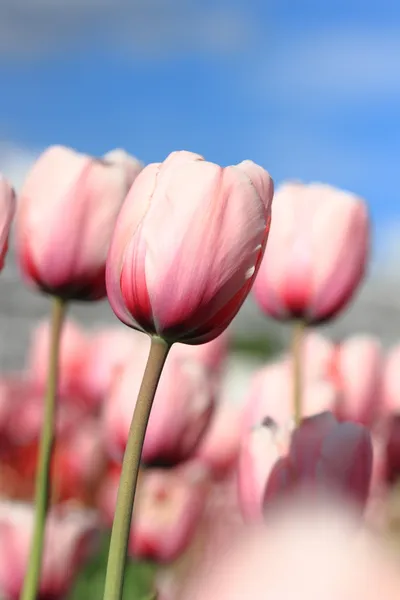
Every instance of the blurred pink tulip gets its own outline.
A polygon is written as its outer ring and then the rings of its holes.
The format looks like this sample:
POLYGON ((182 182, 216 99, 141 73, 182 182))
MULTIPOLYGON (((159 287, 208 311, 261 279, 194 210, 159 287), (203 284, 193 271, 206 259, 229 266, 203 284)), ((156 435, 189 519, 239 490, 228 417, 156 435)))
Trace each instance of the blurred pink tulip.
POLYGON ((105 472, 107 460, 98 420, 93 418, 80 421, 79 425, 62 438, 56 446, 53 454, 52 475, 54 494, 58 500, 76 499, 80 498, 88 500, 93 496, 98 483, 105 472))
POLYGON ((194 463, 188 463, 175 469, 164 470, 150 469, 144 472, 142 476, 131 531, 129 546, 130 554, 136 557, 156 560, 160 562, 170 562, 176 559, 188 546, 193 536, 205 505, 208 480, 206 471, 194 463))
MULTIPOLYGON (((64 324, 61 335, 59 359, 59 382, 58 387, 60 394, 78 399, 84 403, 91 404, 92 398, 86 398, 86 390, 83 384, 83 375, 86 362, 90 355, 90 349, 89 338, 78 324, 69 319, 64 324)), ((51 330, 50 323, 47 319, 41 322, 34 330, 32 334, 28 357, 27 372, 33 384, 41 391, 46 389, 49 359, 51 330)))
MULTIPOLYGON (((261 369, 254 374, 244 412, 243 429, 245 433, 253 426, 262 422, 265 417, 269 417, 281 428, 287 429, 293 426, 292 404, 293 390, 292 368, 288 359, 279 362, 271 363, 261 369)), ((333 410, 337 399, 337 392, 333 384, 325 379, 319 379, 310 368, 308 375, 306 367, 303 390, 303 417, 308 417, 326 411, 333 410)))
POLYGON ((227 401, 219 401, 216 405, 216 407, 210 423, 194 452, 194 459, 208 468, 214 478, 218 478, 225 477, 230 470, 234 467, 237 461, 239 454, 241 434, 241 424, 242 412, 240 408, 227 401))
POLYGON ((8 241, 11 224, 15 210, 15 192, 6 179, 0 174, 0 271, 4 265, 4 260, 8 247, 8 241))
MULTIPOLYGON (((30 380, 14 377, 0 379, 0 406, 4 406, 3 441, 7 440, 16 445, 26 445, 39 439, 43 421, 43 393, 32 385, 30 380)), ((57 413, 56 426, 57 435, 65 435, 76 428, 77 424, 81 421, 82 413, 76 406, 76 401, 67 399, 60 395, 60 401, 57 413)))
MULTIPOLYGON (((236 482, 233 477, 229 477, 210 486, 202 516, 199 520, 197 530, 190 545, 178 561, 158 571, 156 585, 158 594, 157 599, 162 600, 192 599, 192 596, 185 593, 193 581, 197 580, 198 573, 210 573, 238 542, 246 529, 241 516, 238 505, 236 482)), ((214 600, 213 596, 210 600, 214 600)))
POLYGON ((103 158, 107 162, 119 165, 124 169, 126 177, 127 183, 127 191, 129 190, 136 178, 143 169, 144 165, 141 161, 130 155, 122 149, 117 148, 105 154, 103 158))
POLYGON ((310 324, 329 320, 347 305, 363 278, 366 268, 369 250, 369 222, 366 204, 354 195, 322 184, 287 183, 280 188, 275 196, 270 239, 254 287, 255 297, 263 312, 277 319, 301 319, 310 324))
POLYGON ((70 149, 59 146, 54 146, 47 149, 39 158, 29 173, 21 191, 16 223, 18 259, 24 279, 44 292, 59 296, 67 300, 96 300, 105 297, 105 264, 112 233, 118 213, 127 191, 126 175, 122 167, 78 153, 70 149))
POLYGON ((204 344, 193 346, 185 344, 175 344, 171 351, 175 353, 181 353, 185 356, 188 356, 198 361, 208 369, 210 373, 220 376, 228 355, 230 336, 230 332, 225 331, 210 342, 204 344))
POLYGON ((247 435, 243 437, 238 466, 238 490, 240 507, 244 518, 249 522, 262 519, 263 513, 265 492, 271 471, 288 446, 289 436, 282 436, 282 433, 276 425, 267 421, 257 426, 247 435))
POLYGON ((265 170, 249 161, 224 169, 194 153, 181 151, 170 154, 164 162, 148 165, 137 178, 127 197, 118 219, 107 261, 107 293, 112 307, 119 319, 129 326, 163 337, 169 341, 196 344, 211 341, 224 331, 239 310, 251 288, 263 254, 268 235, 273 188, 272 180, 265 170))
POLYGON ((89 340, 89 349, 86 359, 83 363, 83 372, 82 376, 83 382, 87 395, 95 400, 97 405, 103 401, 110 391, 113 379, 118 369, 124 367, 131 357, 133 357, 140 347, 149 348, 150 342, 148 337, 139 332, 128 330, 123 327, 108 327, 93 333, 89 340))
POLYGON ((383 362, 381 343, 373 336, 361 335, 350 338, 339 345, 334 353, 330 371, 331 379, 336 386, 339 394, 339 399, 336 411, 340 419, 354 420, 371 427, 379 417, 383 405, 382 388, 383 362))
MULTIPOLYGON (((38 599, 63 598, 73 584, 74 578, 96 546, 98 521, 92 512, 59 507, 50 511, 46 525, 45 550, 38 599)), ((18 600, 22 588, 30 547, 30 539, 33 527, 33 506, 26 504, 11 503, 3 501, 0 505, 0 591, 2 598, 9 600, 18 600)))
MULTIPOLYGON (((330 370, 335 352, 335 345, 332 341, 320 334, 310 330, 310 332, 305 332, 302 344, 302 353, 301 357, 302 377, 307 382, 317 380, 326 379, 327 372, 330 370)), ((292 355, 289 353, 283 357, 288 363, 292 364, 292 355)))
POLYGON ((285 503, 271 514, 267 524, 254 530, 250 529, 237 538, 225 555, 214 553, 214 562, 193 572, 191 578, 173 595, 164 594, 161 587, 161 600, 242 600, 247 597, 256 600, 376 600, 381 597, 387 600, 396 600, 400 593, 400 579, 395 559, 383 545, 361 528, 358 518, 346 504, 335 504, 330 501, 317 503, 308 497, 301 501, 297 498, 289 504, 285 503))
MULTIPOLYGON (((140 474, 130 537, 129 548, 130 554, 136 557, 152 559, 161 562, 169 562, 176 559, 187 547, 191 541, 204 509, 209 485, 208 472, 197 463, 192 461, 172 469, 145 469, 140 474)), ((109 526, 113 520, 119 482, 119 471, 113 469, 107 476, 100 490, 98 502, 105 523, 109 526)))
POLYGON ((385 412, 389 414, 400 414, 400 344, 391 349, 387 355, 384 367, 383 380, 383 399, 385 412))
POLYGON ((338 423, 332 413, 326 412, 303 420, 300 426, 294 430, 288 455, 277 462, 271 471, 266 488, 265 497, 266 503, 274 499, 282 493, 292 492, 294 488, 310 487, 316 491, 332 490, 343 494, 364 507, 367 501, 370 488, 372 469, 372 442, 370 434, 364 426, 352 422, 338 423))
MULTIPOLYGON (((161 376, 150 418, 143 448, 142 459, 144 463, 173 465, 185 459, 193 452, 210 420, 214 407, 214 388, 207 376, 206 370, 197 362, 188 358, 184 359, 179 355, 171 354, 161 376)), ((146 363, 148 352, 139 350, 130 360, 114 383, 104 409, 104 427, 105 437, 110 453, 116 460, 120 460, 126 445, 134 408, 146 363)))

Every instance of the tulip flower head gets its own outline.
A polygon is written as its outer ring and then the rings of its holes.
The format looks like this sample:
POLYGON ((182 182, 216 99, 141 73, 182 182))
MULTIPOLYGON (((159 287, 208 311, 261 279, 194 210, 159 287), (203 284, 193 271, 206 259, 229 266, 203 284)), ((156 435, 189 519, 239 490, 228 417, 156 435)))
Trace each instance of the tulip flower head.
POLYGON ((226 168, 206 161, 197 154, 182 151, 171 153, 163 163, 150 164, 140 173, 130 190, 117 221, 107 261, 106 283, 109 301, 118 318, 129 326, 163 338, 169 343, 180 342, 195 344, 211 341, 226 329, 240 308, 251 288, 263 254, 268 235, 273 188, 272 180, 266 171, 249 160, 226 168))
POLYGON ((118 164, 92 158, 64 147, 56 146, 46 150, 32 167, 21 190, 16 223, 17 252, 21 271, 25 280, 42 291, 69 300, 96 300, 105 297, 105 263, 112 233, 118 213, 127 191, 126 175, 124 169, 118 164))
POLYGON ((329 320, 348 304, 363 278, 366 268, 369 250, 369 220, 366 204, 354 195, 323 184, 286 183, 275 194, 271 232, 268 245, 254 288, 255 298, 261 308, 267 315, 280 320, 299 319, 308 324, 316 324, 329 320))

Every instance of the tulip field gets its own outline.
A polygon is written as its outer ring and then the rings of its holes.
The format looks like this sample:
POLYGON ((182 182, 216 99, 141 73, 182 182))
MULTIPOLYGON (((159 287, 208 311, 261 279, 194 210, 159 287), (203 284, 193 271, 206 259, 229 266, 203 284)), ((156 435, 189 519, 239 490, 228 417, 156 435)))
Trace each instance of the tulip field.
POLYGON ((189 151, 174 151, 162 162, 145 165, 121 149, 96 158, 62 146, 51 146, 36 160, 17 194, 12 183, 0 175, 0 269, 9 260, 16 261, 21 289, 26 285, 50 310, 29 332, 23 366, 0 373, 0 596, 5 600, 243 600, 287 600, 305 598, 312 600, 397 600, 400 596, 399 544, 400 468, 400 345, 386 351, 378 338, 364 331, 342 339, 331 339, 320 330, 349 308, 369 274, 372 224, 367 202, 356 194, 321 183, 286 182, 275 187, 271 174, 249 159, 225 168, 189 151), (266 327, 254 340, 238 340, 232 322, 250 296, 265 319, 266 327), (115 322, 92 326, 72 314, 78 302, 88 314, 99 301, 109 305, 115 322), (267 323, 272 320, 291 331, 287 348, 269 338, 267 323))

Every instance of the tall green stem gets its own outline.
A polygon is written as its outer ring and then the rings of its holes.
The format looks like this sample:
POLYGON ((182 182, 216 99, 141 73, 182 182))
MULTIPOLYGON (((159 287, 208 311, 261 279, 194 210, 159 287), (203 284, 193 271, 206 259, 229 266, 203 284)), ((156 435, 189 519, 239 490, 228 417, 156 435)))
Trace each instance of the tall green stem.
POLYGON ((122 599, 126 557, 130 531, 133 507, 143 445, 148 422, 153 402, 159 381, 170 347, 165 341, 153 336, 148 360, 134 411, 122 466, 115 513, 111 536, 105 585, 104 600, 118 600, 122 599))
POLYGON ((39 588, 44 545, 46 516, 48 510, 50 491, 50 469, 54 439, 58 377, 58 371, 59 351, 61 334, 66 308, 65 302, 59 298, 53 297, 51 335, 47 388, 44 403, 44 414, 36 478, 35 501, 35 512, 33 534, 27 571, 21 596, 21 600, 36 600, 39 588))
POLYGON ((302 391, 303 387, 302 372, 302 345, 305 327, 305 323, 301 320, 295 322, 293 326, 292 337, 292 353, 293 375, 293 408, 295 424, 296 426, 300 425, 302 417, 302 391))

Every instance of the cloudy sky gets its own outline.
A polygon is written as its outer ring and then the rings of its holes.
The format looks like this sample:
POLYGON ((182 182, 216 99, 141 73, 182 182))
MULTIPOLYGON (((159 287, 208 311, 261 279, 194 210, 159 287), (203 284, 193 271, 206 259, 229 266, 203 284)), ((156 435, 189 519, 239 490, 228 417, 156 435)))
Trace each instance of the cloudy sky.
POLYGON ((394 0, 243 0, 103 0, 0 0, 0 168, 18 182, 35 154, 49 144, 61 143, 98 155, 119 145, 148 162, 163 159, 172 149, 188 149, 202 153, 211 160, 226 164, 250 157, 267 168, 277 182, 287 178, 324 181, 358 192, 369 201, 376 225, 376 257, 397 251, 400 226, 400 191, 398 183, 400 156, 400 5, 394 0))

